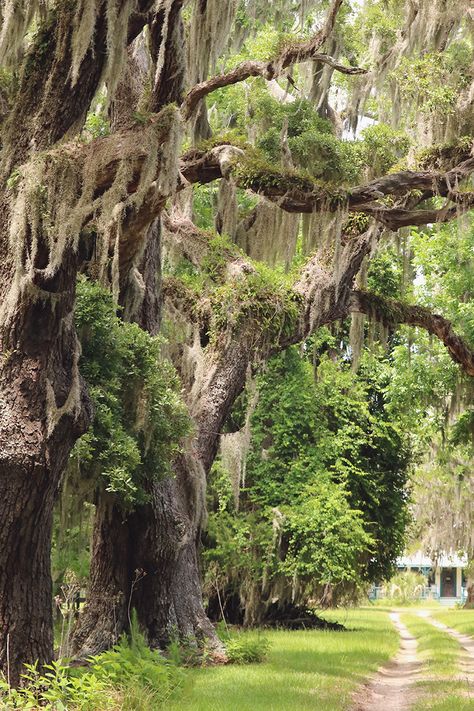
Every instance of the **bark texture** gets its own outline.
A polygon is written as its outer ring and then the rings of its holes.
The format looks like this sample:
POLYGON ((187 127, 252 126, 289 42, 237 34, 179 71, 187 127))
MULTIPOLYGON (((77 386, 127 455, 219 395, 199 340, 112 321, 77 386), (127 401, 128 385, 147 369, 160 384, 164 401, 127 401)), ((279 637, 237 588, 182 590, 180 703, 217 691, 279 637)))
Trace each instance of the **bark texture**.
MULTIPOLYGON (((105 2, 99 3, 92 43, 85 55, 75 85, 70 82, 75 3, 58 3, 39 27, 21 69, 19 89, 12 101, 11 112, 2 127, 0 253, 0 295, 2 306, 0 322, 0 510, 0 669, 14 686, 18 684, 24 663, 50 662, 53 655, 52 600, 50 560, 52 511, 69 453, 77 438, 86 431, 92 414, 88 397, 78 369, 80 350, 75 331, 73 315, 78 257, 66 234, 62 250, 51 238, 45 225, 37 224, 34 237, 26 231, 26 237, 11 234, 14 192, 5 180, 22 163, 33 167, 39 151, 47 151, 80 126, 97 88, 107 60, 105 2)), ((130 40, 141 30, 153 2, 140 0, 127 28, 130 40)), ((50 204, 46 206, 53 215, 58 205, 50 204)))
POLYGON ((67 289, 67 285, 74 276, 75 260, 70 254, 62 270, 51 280, 42 279, 39 273, 36 284, 43 294, 40 300, 22 303, 10 325, 4 332, 0 376, 0 517, 2 521, 0 556, 0 666, 13 684, 17 684, 23 663, 50 662, 53 653, 50 554, 53 505, 70 451, 77 437, 85 431, 91 415, 87 396, 77 368, 78 346, 72 320, 74 289, 67 289))

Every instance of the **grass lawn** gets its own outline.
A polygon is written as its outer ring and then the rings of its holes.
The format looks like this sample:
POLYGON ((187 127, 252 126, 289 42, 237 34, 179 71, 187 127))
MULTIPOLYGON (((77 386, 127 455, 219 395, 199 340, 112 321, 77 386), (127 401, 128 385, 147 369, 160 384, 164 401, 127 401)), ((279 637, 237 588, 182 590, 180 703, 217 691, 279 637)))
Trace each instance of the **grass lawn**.
MULTIPOLYGON (((460 667, 460 657, 462 650, 458 642, 447 633, 436 628, 426 620, 412 613, 402 614, 402 620, 409 630, 418 640, 418 655, 422 664, 421 676, 425 677, 418 682, 419 698, 412 711, 474 711, 474 698, 467 681, 462 678, 462 671, 460 667)), ((445 613, 440 614, 436 611, 432 615, 440 619, 445 613)))
POLYGON ((448 626, 453 628, 464 634, 468 634, 474 637, 474 610, 457 609, 455 608, 450 610, 440 611, 442 612, 437 611, 434 615, 435 618, 448 626))
POLYGON ((352 693, 362 681, 395 654, 398 647, 398 637, 385 610, 364 608, 355 610, 338 610, 325 613, 326 618, 339 621, 349 629, 343 632, 325 631, 274 631, 264 633, 271 645, 266 663, 243 666, 234 665, 192 670, 190 684, 175 702, 167 702, 168 711, 315 711, 342 711, 350 708, 352 693))

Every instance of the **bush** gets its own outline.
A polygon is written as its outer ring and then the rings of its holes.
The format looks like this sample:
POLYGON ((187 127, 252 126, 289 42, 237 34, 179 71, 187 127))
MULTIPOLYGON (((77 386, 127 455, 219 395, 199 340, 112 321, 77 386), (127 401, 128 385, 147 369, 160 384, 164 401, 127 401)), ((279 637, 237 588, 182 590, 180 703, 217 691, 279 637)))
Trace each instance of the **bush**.
POLYGON ((419 598, 419 594, 427 582, 425 576, 419 573, 406 571, 397 574, 391 579, 387 585, 387 597, 401 603, 407 603, 419 598))
POLYGON ((219 631, 219 636, 225 644, 228 658, 231 663, 242 664, 259 663, 265 661, 267 655, 270 647, 269 640, 260 634, 245 632, 232 632, 227 629, 220 628, 219 631))

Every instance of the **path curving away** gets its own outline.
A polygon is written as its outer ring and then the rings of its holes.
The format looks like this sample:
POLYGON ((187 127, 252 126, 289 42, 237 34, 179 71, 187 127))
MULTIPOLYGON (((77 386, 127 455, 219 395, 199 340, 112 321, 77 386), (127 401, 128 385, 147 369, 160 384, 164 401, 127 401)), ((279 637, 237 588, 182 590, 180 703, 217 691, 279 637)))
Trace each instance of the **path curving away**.
POLYGON ((460 665, 462 676, 468 683, 470 687, 474 687, 474 638, 444 624, 431 616, 430 612, 421 610, 418 615, 440 630, 448 634, 458 641, 464 652, 461 654, 460 665))
POLYGON ((373 679, 364 686, 356 695, 353 711, 404 711, 409 709, 414 701, 416 691, 414 685, 422 665, 417 658, 417 642, 414 636, 410 634, 405 625, 401 622, 399 613, 393 612, 389 614, 393 623, 399 633, 401 641, 399 651, 395 657, 377 672, 373 679))

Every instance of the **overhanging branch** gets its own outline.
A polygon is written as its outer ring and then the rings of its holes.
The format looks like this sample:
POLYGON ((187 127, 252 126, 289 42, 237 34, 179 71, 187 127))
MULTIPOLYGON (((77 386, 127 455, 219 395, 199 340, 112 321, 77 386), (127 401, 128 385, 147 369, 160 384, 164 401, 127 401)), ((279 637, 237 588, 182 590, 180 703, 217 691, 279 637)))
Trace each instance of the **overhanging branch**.
POLYGON ((451 220, 472 207, 474 203, 474 194, 457 191, 457 186, 474 172, 474 158, 463 155, 463 161, 447 172, 427 171, 401 171, 378 178, 366 184, 347 189, 333 189, 292 171, 285 172, 265 166, 260 167, 248 161, 244 150, 227 144, 221 144, 207 151, 193 149, 183 156, 181 164, 181 175, 187 183, 208 183, 231 174, 237 185, 248 189, 269 199, 285 211, 293 213, 311 213, 323 210, 331 213, 346 207, 349 212, 363 213, 393 230, 406 226, 416 226, 451 220), (441 208, 417 208, 432 197, 445 197, 448 202, 441 208))
POLYGON ((312 48, 312 40, 293 52, 294 61, 290 62, 287 56, 285 62, 280 61, 280 58, 271 62, 247 61, 241 63, 231 71, 216 76, 193 87, 186 96, 181 108, 184 117, 187 121, 193 114, 202 99, 218 89, 239 83, 251 77, 261 77, 269 81, 277 78, 293 63, 310 60, 331 66, 335 70, 348 75, 358 75, 368 73, 364 68, 343 65, 339 63, 332 57, 326 54, 314 52, 312 48))
POLYGON ((355 290, 351 294, 349 306, 349 311, 363 313, 387 324, 405 324, 422 328, 442 341, 446 347, 452 359, 461 366, 468 375, 474 376, 474 352, 461 337, 454 330, 451 322, 439 314, 435 314, 425 307, 406 304, 402 302, 385 298, 367 291, 359 291, 355 290))
POLYGON ((191 117, 202 99, 217 89, 244 81, 251 77, 262 77, 270 81, 282 75, 285 70, 299 62, 312 61, 327 64, 339 72, 351 75, 364 74, 368 71, 358 67, 342 65, 329 55, 318 52, 333 30, 337 14, 344 0, 333 0, 322 28, 312 38, 305 42, 290 44, 280 51, 278 55, 269 61, 246 61, 241 63, 229 72, 215 76, 193 87, 186 96, 181 107, 183 116, 186 120, 191 117))

